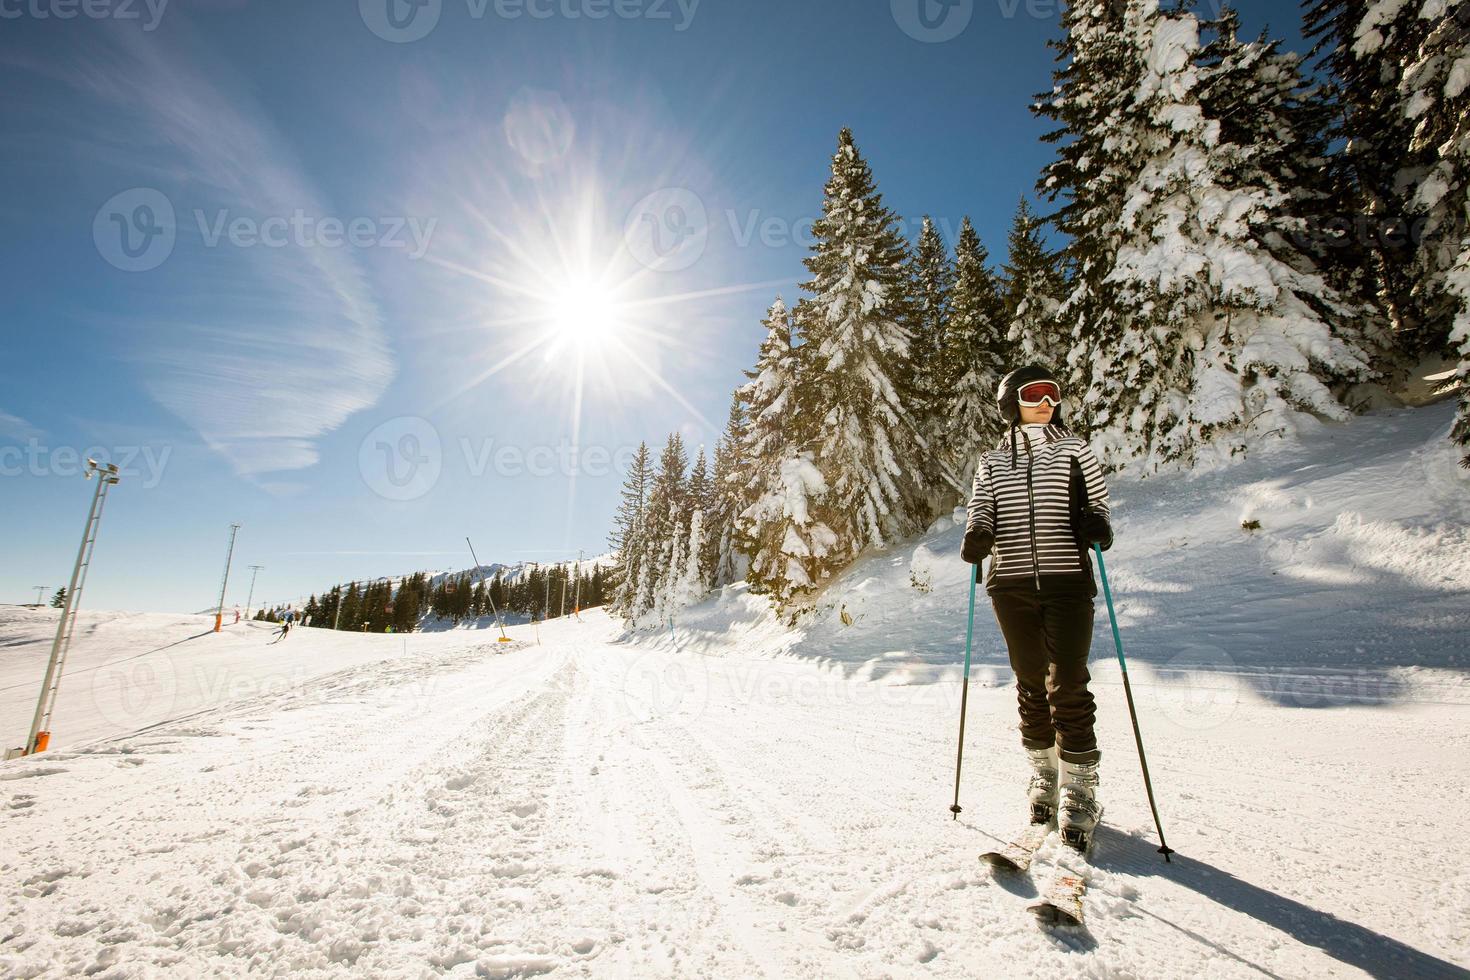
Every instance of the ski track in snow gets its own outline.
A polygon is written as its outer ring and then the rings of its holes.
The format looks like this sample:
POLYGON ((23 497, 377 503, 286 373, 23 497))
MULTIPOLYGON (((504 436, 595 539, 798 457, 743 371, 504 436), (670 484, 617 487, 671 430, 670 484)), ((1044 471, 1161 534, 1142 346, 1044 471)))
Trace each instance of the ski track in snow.
MULTIPOLYGON (((1325 453, 1286 490, 1252 471, 1210 476, 1169 498, 1147 485, 1121 488, 1115 578, 1150 765, 1175 862, 1159 859, 1101 599, 1094 654, 1107 812, 1092 861, 1084 930, 1042 930, 1025 910, 1054 868, 1079 861, 1050 840, 1027 876, 989 872, 977 859, 1024 820, 1024 772, 1008 671, 977 609, 977 662, 970 694, 960 819, 951 818, 965 580, 953 527, 866 562, 833 585, 817 621, 795 634, 773 628, 739 588, 684 614, 676 631, 629 637, 597 610, 578 621, 514 627, 510 645, 475 630, 381 638, 300 628, 281 644, 248 623, 209 635, 206 617, 84 613, 49 753, 0 765, 0 976, 13 977, 303 976, 1010 977, 1470 977, 1470 861, 1457 843, 1470 801, 1470 689, 1460 659, 1469 613, 1453 552, 1465 512, 1411 497, 1430 465, 1393 414, 1360 422, 1359 464, 1380 482, 1352 497, 1362 524, 1319 513, 1354 463, 1325 453), (1418 564, 1361 554, 1347 570, 1374 577, 1372 600, 1344 598, 1321 583, 1324 557, 1364 527, 1384 542, 1419 536, 1418 564), (1255 552, 1277 576, 1258 571, 1250 599, 1212 597, 1200 587, 1255 552), (1180 661, 1181 634, 1234 608, 1240 617, 1215 647, 1180 661), (1271 545, 1222 530, 1253 498, 1271 545), (1201 544, 1145 563, 1139 554, 1186 531, 1201 544), (1241 632, 1274 638, 1269 651, 1232 639, 1241 632), (837 624, 842 604, 857 614, 854 627, 837 624)), ((9 745, 23 737, 53 622, 47 613, 0 606, 0 727, 9 745)))

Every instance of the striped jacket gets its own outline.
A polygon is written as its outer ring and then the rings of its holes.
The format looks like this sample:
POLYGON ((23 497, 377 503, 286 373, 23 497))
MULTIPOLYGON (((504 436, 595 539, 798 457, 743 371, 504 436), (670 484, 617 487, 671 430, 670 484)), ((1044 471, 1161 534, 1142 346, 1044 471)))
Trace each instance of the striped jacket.
POLYGON ((994 535, 995 547, 985 582, 988 593, 1024 589, 1045 592, 1083 592, 1096 597, 1090 551, 1074 532, 1073 517, 1084 506, 1110 520, 1108 492, 1099 463, 1087 443, 1056 424, 1021 426, 1006 434, 996 448, 983 454, 976 470, 968 510, 967 531, 986 531, 994 535))

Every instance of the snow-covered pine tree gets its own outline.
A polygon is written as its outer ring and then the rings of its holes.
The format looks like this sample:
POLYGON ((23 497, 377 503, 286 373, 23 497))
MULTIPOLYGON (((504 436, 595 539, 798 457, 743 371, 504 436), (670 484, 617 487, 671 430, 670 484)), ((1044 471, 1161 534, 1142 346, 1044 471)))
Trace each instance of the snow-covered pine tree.
POLYGON ((810 295, 799 303, 795 318, 804 336, 800 415, 817 423, 812 449, 826 489, 819 507, 820 520, 836 534, 835 546, 814 557, 820 579, 847 564, 866 548, 884 546, 924 527, 932 516, 935 461, 926 450, 912 415, 910 335, 903 323, 909 309, 905 243, 898 230, 896 216, 884 206, 869 167, 856 148, 850 130, 841 131, 820 218, 813 224, 814 243, 805 264, 812 278, 802 286, 810 295))
MULTIPOLYGON (((705 449, 701 445, 690 471, 687 495, 691 518, 691 540, 693 536, 695 514, 699 514, 701 527, 705 515, 713 512, 713 489, 705 449)), ((690 559, 698 564, 697 594, 702 595, 712 587, 713 568, 716 555, 707 545, 705 535, 701 533, 698 549, 691 553, 690 559)))
POLYGON ((658 470, 651 481, 644 525, 643 559, 648 565, 640 570, 639 615, 652 608, 660 622, 663 618, 663 606, 672 572, 676 576, 674 560, 675 542, 683 533, 680 526, 685 517, 687 506, 687 457, 681 435, 674 433, 669 436, 659 460, 658 470))
POLYGON ((1143 57, 1123 27, 1127 0, 1079 0, 1063 8, 1061 40, 1048 42, 1059 54, 1052 90, 1039 96, 1033 110, 1056 125, 1042 140, 1056 145, 1056 159, 1044 168, 1037 190, 1047 200, 1060 205, 1048 219, 1068 240, 1062 256, 1072 275, 1069 290, 1056 317, 1063 334, 1071 338, 1066 365, 1049 366, 1066 379, 1069 424, 1082 427, 1109 421, 1109 406, 1088 400, 1108 390, 1108 383, 1094 377, 1091 361, 1095 351, 1108 351, 1120 344, 1125 325, 1110 277, 1119 245, 1119 225, 1129 184, 1138 171, 1139 113, 1133 98, 1144 70, 1143 57))
POLYGON ((1114 464, 1136 458, 1144 472, 1172 463, 1192 463, 1209 454, 1232 457, 1266 434, 1294 432, 1307 414, 1334 420, 1348 415, 1333 389, 1374 376, 1358 312, 1338 295, 1305 255, 1282 236, 1295 222, 1291 189, 1260 163, 1286 152, 1275 144, 1293 136, 1276 128, 1291 114, 1279 105, 1261 115, 1274 124, 1250 133, 1247 146, 1228 141, 1201 101, 1202 78, 1210 78, 1215 98, 1234 103, 1262 78, 1248 59, 1231 56, 1218 65, 1201 67, 1198 19, 1187 13, 1162 14, 1157 0, 1129 0, 1123 29, 1142 62, 1130 140, 1136 149, 1135 168, 1126 185, 1113 268, 1107 277, 1126 322, 1116 344, 1093 345, 1088 355, 1095 374, 1084 401, 1105 431, 1093 434, 1102 455, 1114 464))
POLYGON ((1316 42, 1313 51, 1334 77, 1341 101, 1339 120, 1329 133, 1343 148, 1333 157, 1337 205, 1350 226, 1340 244, 1347 260, 1370 266, 1374 296, 1388 317, 1400 346, 1410 360, 1434 351, 1443 341, 1443 331, 1437 335, 1414 294, 1412 208, 1417 186, 1432 165, 1432 148, 1413 145, 1414 124, 1402 100, 1406 68, 1414 63, 1431 22, 1418 16, 1428 6, 1431 16, 1448 10, 1443 0, 1310 0, 1305 17, 1305 34, 1316 42))
MULTIPOLYGON (((1417 306, 1426 313, 1428 338, 1444 333, 1446 353, 1459 360, 1456 378, 1460 389, 1459 414, 1451 435, 1459 445, 1470 448, 1470 0, 1418 0, 1414 3, 1424 35, 1414 59, 1406 68, 1400 82, 1400 105, 1408 123, 1412 124, 1411 157, 1431 161, 1409 204, 1421 230, 1412 273, 1417 306)), ((1470 469, 1469 451, 1461 462, 1470 469)))
POLYGON ((955 276, 945 243, 930 217, 926 215, 923 220, 921 232, 911 258, 909 271, 911 316, 909 326, 912 336, 910 359, 915 399, 911 411, 927 443, 932 447, 937 447, 946 427, 948 406, 953 396, 951 379, 945 377, 943 352, 955 276))
POLYGON ((688 531, 686 520, 681 513, 672 524, 664 553, 659 565, 659 576, 658 598, 655 604, 655 616, 660 625, 666 624, 685 605, 685 573, 687 558, 688 531))
POLYGON ((951 393, 940 455, 951 483, 956 485, 961 499, 968 499, 972 477, 981 452, 993 445, 1003 427, 995 401, 996 390, 1004 371, 1021 363, 1005 339, 1004 310, 998 282, 989 265, 989 255, 968 216, 964 218, 956 243, 956 276, 943 361, 951 393))
POLYGON ((652 614, 656 602, 655 581, 653 569, 657 563, 657 553, 653 548, 653 542, 646 536, 642 539, 643 557, 639 563, 633 605, 626 617, 627 622, 635 629, 645 625, 647 617, 652 614))
POLYGON ((745 491, 748 467, 744 452, 745 408, 737 391, 732 397, 725 430, 716 446, 711 484, 714 502, 706 538, 715 554, 712 586, 719 587, 739 580, 744 573, 741 558, 736 545, 736 519, 749 503, 745 491))
POLYGON ((805 364, 793 342, 791 315, 780 296, 771 306, 763 324, 766 331, 754 370, 745 373, 750 380, 736 395, 748 409, 740 445, 748 476, 742 495, 751 502, 736 518, 739 549, 750 557, 746 578, 755 590, 769 594, 778 610, 786 610, 817 583, 820 574, 818 564, 832 544, 832 531, 813 514, 813 499, 826 489, 806 444, 813 434, 812 420, 798 415, 798 396, 805 364))
POLYGON ((610 605, 611 612, 632 620, 641 612, 636 606, 643 543, 642 536, 649 492, 651 488, 652 472, 650 453, 646 442, 642 442, 631 464, 623 486, 619 508, 614 517, 613 528, 609 538, 609 547, 616 557, 613 573, 613 599, 610 605))
POLYGON ((761 482, 766 473, 763 464, 776 457, 792 437, 792 424, 802 367, 796 347, 791 314, 783 298, 778 295, 769 308, 762 325, 765 331, 754 368, 744 373, 748 381, 736 391, 736 405, 743 406, 745 421, 739 432, 738 448, 746 464, 744 492, 752 498, 761 492, 761 482))
POLYGON ((1024 196, 1020 199, 1008 238, 1008 261, 1004 267, 1003 302, 1009 352, 1008 363, 1017 366, 1027 363, 1040 363, 1055 371, 1064 371, 1071 338, 1060 328, 1057 317, 1067 286, 1056 256, 1047 249, 1039 230, 1040 223, 1024 196))
POLYGON ((710 589, 702 558, 704 550, 703 510, 696 506, 690 515, 688 537, 684 552, 686 556, 682 578, 683 588, 680 607, 692 604, 702 598, 710 589))

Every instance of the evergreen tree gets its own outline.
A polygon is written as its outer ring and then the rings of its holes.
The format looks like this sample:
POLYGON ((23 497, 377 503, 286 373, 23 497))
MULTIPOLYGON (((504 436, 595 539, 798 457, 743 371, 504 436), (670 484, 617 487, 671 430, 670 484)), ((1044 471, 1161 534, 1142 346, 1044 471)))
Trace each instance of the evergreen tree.
POLYGON ((361 602, 355 582, 350 582, 346 588, 338 629, 349 631, 356 631, 361 627, 360 614, 361 602))
MULTIPOLYGON (((645 559, 640 562, 634 604, 631 610, 627 613, 626 617, 636 628, 641 622, 641 618, 654 608, 656 601, 653 568, 657 556, 651 550, 646 553, 645 559)), ((652 542, 645 542, 646 547, 652 542)))
POLYGON ((1215 100, 1231 103, 1250 97, 1261 76, 1248 55, 1232 36, 1217 48, 1215 65, 1202 67, 1198 21, 1190 14, 1162 14, 1156 0, 1129 0, 1122 31, 1143 65, 1122 139, 1135 149, 1131 173, 1126 173, 1116 231, 1109 241, 1113 266, 1104 279, 1112 291, 1115 319, 1110 329, 1089 339, 1075 365, 1090 364, 1093 374, 1083 402, 1102 431, 1094 435, 1100 454, 1114 463, 1137 457, 1146 471, 1170 462, 1193 463, 1210 443, 1220 456, 1234 456, 1263 434, 1292 432, 1303 413, 1339 420, 1348 414, 1335 392, 1374 375, 1362 323, 1306 256, 1282 236, 1295 222, 1293 194, 1260 161, 1281 158, 1294 134, 1279 128, 1292 115, 1281 94, 1299 88, 1299 81, 1278 86, 1272 108, 1259 114, 1266 125, 1244 132, 1245 144, 1229 143, 1201 100, 1202 79, 1210 82, 1215 100))
POLYGON ((955 272, 945 244, 930 217, 926 214, 909 269, 911 300, 913 311, 910 326, 913 337, 910 358, 917 402, 913 413, 927 444, 936 447, 944 431, 946 410, 952 398, 955 378, 946 377, 944 353, 950 316, 951 297, 955 286, 955 272))
POLYGON ((66 587, 61 587, 56 590, 50 601, 50 607, 60 609, 65 606, 68 591, 66 587))
POLYGON ((994 444, 1003 426, 994 397, 1002 374, 1015 363, 1014 349, 1004 340, 1003 309, 998 283, 988 264, 988 254, 968 217, 964 218, 956 244, 956 280, 944 359, 947 374, 955 378, 947 411, 941 458, 950 482, 963 500, 969 497, 972 476, 981 452, 994 444))
POLYGON ((745 574, 737 546, 737 518, 749 504, 747 489, 749 464, 744 453, 745 408, 738 391, 732 397, 725 430, 716 447, 711 482, 713 501, 706 537, 715 555, 711 582, 716 587, 737 581, 745 574))
POLYGON ((594 566, 590 581, 591 590, 594 598, 588 606, 602 606, 607 602, 606 581, 606 572, 600 563, 594 566))
MULTIPOLYGON (((1409 157, 1428 167, 1415 186, 1410 208, 1420 232, 1411 273, 1413 299, 1425 318, 1423 337, 1425 345, 1459 361, 1455 377, 1460 389, 1459 414, 1451 435, 1459 445, 1470 448, 1470 0, 1420 0, 1407 6, 1419 9, 1415 32, 1423 34, 1399 84, 1399 106, 1406 122, 1413 126, 1409 157)), ((1469 451, 1461 462, 1470 469, 1469 451)))
POLYGON ((1042 140, 1057 145, 1056 159, 1045 167, 1037 189, 1044 198, 1060 205, 1049 219, 1068 240, 1062 256, 1072 275, 1069 291, 1056 315, 1061 332, 1072 340, 1066 367, 1054 366, 1069 390, 1082 396, 1069 398, 1069 423, 1085 427, 1091 421, 1109 422, 1108 406, 1092 404, 1090 352, 1110 350, 1122 341, 1124 318, 1109 278, 1115 266, 1118 236, 1128 185, 1138 170, 1139 126, 1134 96, 1144 72, 1144 60, 1124 22, 1124 8, 1135 0, 1093 0, 1066 5, 1062 17, 1063 38, 1048 43, 1059 53, 1052 91, 1039 96, 1035 111, 1056 125, 1042 140))
POLYGON ((795 317, 804 338, 800 413, 816 422, 812 449, 826 488, 819 507, 820 521, 836 534, 831 546, 814 555, 820 581, 870 547, 882 547, 925 527, 932 515, 930 460, 910 412, 911 338, 904 322, 909 314, 906 250, 894 213, 884 206, 869 167, 854 144, 851 131, 843 129, 833 160, 821 217, 814 224, 812 253, 804 261, 812 278, 802 287, 812 295, 800 302, 795 317))
POLYGON ((637 615, 637 594, 644 546, 643 535, 649 493, 652 480, 652 465, 647 442, 642 442, 633 460, 623 486, 620 504, 614 519, 609 545, 615 557, 613 592, 613 611, 630 619, 637 615))
POLYGON ((703 560, 704 552, 703 510, 695 507, 690 517, 687 545, 685 549, 686 561, 683 577, 684 584, 683 599, 685 604, 690 604, 699 600, 709 591, 708 581, 703 560))
POLYGON ((812 422, 798 414, 804 364, 793 342, 791 318, 783 301, 778 297, 771 307, 763 324, 766 330, 754 371, 745 372, 749 382, 738 391, 737 400, 748 407, 740 444, 747 479, 740 495, 752 502, 736 517, 741 550, 750 557, 747 578, 754 590, 770 594, 778 608, 784 608, 813 588, 820 579, 820 562, 834 542, 831 530, 814 516, 811 500, 826 490, 807 444, 812 434, 812 422))
MULTIPOLYGON (((700 525, 703 532, 704 515, 713 513, 715 508, 713 487, 705 451, 702 445, 690 472, 688 492, 691 521, 694 514, 700 515, 700 525)), ((716 549, 709 546, 707 534, 701 532, 698 548, 691 557, 697 561, 699 588, 698 592, 701 596, 712 587, 714 568, 717 557, 716 549)))
POLYGON ((1039 363, 1056 372, 1065 372, 1071 338, 1061 330, 1057 318, 1067 285, 1055 256, 1047 250, 1039 230, 1039 222, 1026 199, 1021 197, 1008 238, 1008 262, 1004 267, 1003 322, 1008 325, 1006 339, 1009 346, 1006 364, 1018 367, 1030 363, 1039 363))
POLYGON ((659 467, 650 484, 640 561, 648 565, 639 569, 640 591, 635 607, 628 618, 636 622, 645 612, 652 611, 661 622, 670 576, 676 577, 674 556, 676 540, 682 535, 682 522, 687 511, 688 477, 687 472, 688 462, 681 435, 674 433, 669 436, 659 460, 659 467))
POLYGON ((838 537, 817 513, 828 494, 827 481, 815 462, 813 452, 792 444, 778 456, 763 493, 740 517, 743 532, 752 550, 747 577, 753 591, 768 593, 779 613, 796 612, 833 566, 833 555, 838 552, 838 537))
POLYGON ((1406 357, 1413 358, 1440 348, 1444 334, 1436 330, 1415 294, 1412 268, 1416 245, 1412 222, 1413 203, 1420 183, 1432 167, 1435 148, 1413 142, 1414 120, 1401 96, 1414 87, 1404 78, 1434 21, 1445 17, 1450 5, 1443 0, 1310 0, 1306 16, 1306 35, 1316 41, 1313 51, 1336 80, 1341 105, 1338 123, 1328 132, 1343 148, 1334 158, 1335 198, 1340 214, 1362 216, 1367 225, 1355 220, 1339 241, 1345 261, 1369 267, 1376 299, 1388 316, 1406 357))
POLYGON ((762 464, 779 456, 791 436, 793 419, 796 412, 801 369, 789 310, 781 297, 777 295, 763 322, 766 335, 760 347, 754 370, 743 372, 749 381, 736 392, 737 403, 745 406, 746 423, 739 433, 741 456, 746 461, 744 495, 750 498, 758 495, 767 470, 762 464))
POLYGON ((341 585, 336 585, 323 596, 321 607, 321 618, 318 624, 324 628, 332 628, 337 616, 337 611, 341 602, 341 585))

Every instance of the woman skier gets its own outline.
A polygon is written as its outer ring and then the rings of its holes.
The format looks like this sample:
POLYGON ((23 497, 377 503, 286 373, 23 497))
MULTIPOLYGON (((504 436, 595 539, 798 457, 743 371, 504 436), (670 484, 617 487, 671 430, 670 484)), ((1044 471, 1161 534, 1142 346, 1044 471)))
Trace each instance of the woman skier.
POLYGON ((1022 743, 1033 771, 1028 790, 1032 823, 1057 823, 1065 843, 1086 851, 1102 810, 1097 799, 1100 754, 1094 732, 1095 709, 1087 666, 1093 629, 1095 585, 1090 551, 1094 542, 1106 550, 1112 545, 1108 492, 1097 459, 1085 441, 1061 427, 1061 386, 1045 367, 1030 364, 1009 373, 996 391, 1000 413, 1010 427, 996 448, 982 454, 974 478, 961 557, 978 567, 986 556, 993 556, 985 582, 1016 678, 1022 743))

